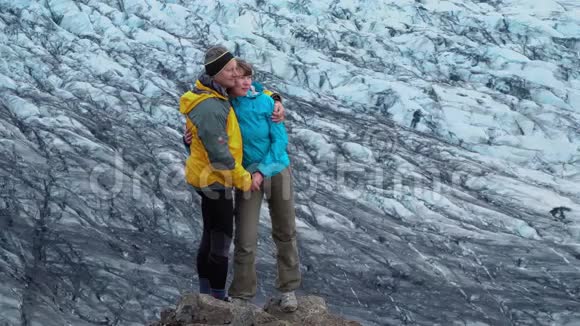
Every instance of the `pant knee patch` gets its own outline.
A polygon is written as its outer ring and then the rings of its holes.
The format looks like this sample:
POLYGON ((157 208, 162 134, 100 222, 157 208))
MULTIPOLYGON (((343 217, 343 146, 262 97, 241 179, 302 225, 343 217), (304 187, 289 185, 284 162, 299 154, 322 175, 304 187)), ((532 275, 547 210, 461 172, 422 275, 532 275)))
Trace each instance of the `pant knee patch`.
POLYGON ((227 266, 224 268, 227 268, 228 262, 228 258, 227 256, 223 256, 212 254, 210 254, 208 258, 208 261, 219 266, 227 266))
POLYGON ((228 257, 229 253, 230 245, 231 247, 232 238, 223 232, 217 231, 211 233, 211 243, 210 254, 214 256, 228 257))

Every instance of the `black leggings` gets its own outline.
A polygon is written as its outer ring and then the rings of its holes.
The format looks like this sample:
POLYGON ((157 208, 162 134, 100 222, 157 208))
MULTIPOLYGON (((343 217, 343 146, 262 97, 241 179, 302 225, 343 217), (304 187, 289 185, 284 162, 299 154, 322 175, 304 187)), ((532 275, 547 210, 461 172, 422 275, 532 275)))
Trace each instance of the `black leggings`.
POLYGON ((197 256, 197 269, 199 278, 205 278, 209 280, 211 288, 220 290, 225 289, 228 267, 228 258, 233 232, 233 201, 231 193, 224 190, 219 191, 204 192, 198 191, 202 201, 203 231, 202 237, 197 256))

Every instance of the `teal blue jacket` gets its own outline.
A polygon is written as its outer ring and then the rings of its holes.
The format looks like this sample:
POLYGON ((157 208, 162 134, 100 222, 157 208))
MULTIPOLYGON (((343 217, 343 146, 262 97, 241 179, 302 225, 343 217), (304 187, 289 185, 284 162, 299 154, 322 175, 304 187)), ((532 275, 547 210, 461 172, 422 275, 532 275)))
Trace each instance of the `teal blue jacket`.
POLYGON ((276 123, 271 120, 274 108, 274 100, 269 96, 263 93, 263 87, 258 83, 253 82, 253 89, 249 90, 247 96, 243 96, 232 99, 231 102, 237 117, 242 136, 243 148, 243 160, 242 165, 248 172, 253 173, 259 171, 267 178, 274 176, 290 166, 290 160, 287 152, 288 138, 284 123, 276 123))

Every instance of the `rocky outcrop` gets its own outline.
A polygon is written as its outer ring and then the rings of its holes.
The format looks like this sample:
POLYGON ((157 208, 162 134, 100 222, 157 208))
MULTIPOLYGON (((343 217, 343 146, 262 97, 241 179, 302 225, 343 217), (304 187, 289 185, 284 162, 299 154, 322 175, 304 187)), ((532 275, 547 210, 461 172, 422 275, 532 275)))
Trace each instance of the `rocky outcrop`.
POLYGON ((277 299, 270 299, 263 309, 252 304, 243 305, 221 301, 207 295, 199 294, 186 294, 180 298, 175 309, 167 309, 161 312, 161 319, 150 324, 150 326, 188 326, 223 325, 250 326, 254 325, 275 326, 323 325, 330 326, 356 326, 361 324, 354 321, 349 321, 341 317, 329 313, 324 299, 314 296, 298 297, 299 309, 292 313, 286 313, 281 310, 277 299))

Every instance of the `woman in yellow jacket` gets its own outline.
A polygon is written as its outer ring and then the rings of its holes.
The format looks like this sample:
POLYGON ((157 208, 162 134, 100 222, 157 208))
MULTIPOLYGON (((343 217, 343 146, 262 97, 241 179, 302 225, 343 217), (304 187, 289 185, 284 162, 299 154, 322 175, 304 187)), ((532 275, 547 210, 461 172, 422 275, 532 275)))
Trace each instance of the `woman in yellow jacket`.
POLYGON ((185 174, 188 183, 192 185, 201 197, 203 224, 203 233, 197 256, 197 269, 200 286, 200 293, 210 294, 219 299, 225 299, 225 288, 228 266, 228 256, 233 234, 233 200, 231 191, 233 187, 246 191, 250 189, 252 183, 251 176, 241 165, 243 151, 240 130, 235 114, 229 103, 226 89, 234 86, 237 78, 236 63, 232 54, 224 46, 214 46, 207 51, 205 57, 205 71, 196 82, 194 89, 185 93, 180 100, 180 112, 186 116, 187 126, 191 133, 190 155, 186 162, 185 174))

